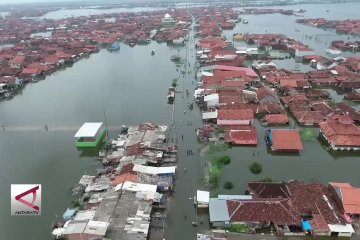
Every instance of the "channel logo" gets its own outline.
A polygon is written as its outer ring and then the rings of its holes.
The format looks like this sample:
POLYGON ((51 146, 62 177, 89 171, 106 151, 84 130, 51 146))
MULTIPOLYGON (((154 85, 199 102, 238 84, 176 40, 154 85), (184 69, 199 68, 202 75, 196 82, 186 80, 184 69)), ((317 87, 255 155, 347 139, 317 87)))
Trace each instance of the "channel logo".
POLYGON ((11 184, 11 215, 16 216, 26 216, 37 215, 35 216, 41 215, 41 184, 11 184))

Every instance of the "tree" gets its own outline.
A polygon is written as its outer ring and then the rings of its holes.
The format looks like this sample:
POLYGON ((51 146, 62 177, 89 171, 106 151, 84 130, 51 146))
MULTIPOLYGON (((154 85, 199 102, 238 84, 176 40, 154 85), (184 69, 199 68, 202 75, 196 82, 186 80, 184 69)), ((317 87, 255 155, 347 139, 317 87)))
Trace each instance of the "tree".
POLYGON ((258 162, 257 161, 253 163, 249 166, 250 171, 254 174, 260 174, 262 171, 262 165, 258 162))
POLYGON ((230 164, 231 160, 230 156, 226 155, 224 155, 220 157, 219 156, 219 160, 221 164, 226 165, 230 164))
POLYGON ((234 186, 232 182, 228 181, 226 181, 223 186, 224 189, 229 189, 227 190, 233 189, 234 186))

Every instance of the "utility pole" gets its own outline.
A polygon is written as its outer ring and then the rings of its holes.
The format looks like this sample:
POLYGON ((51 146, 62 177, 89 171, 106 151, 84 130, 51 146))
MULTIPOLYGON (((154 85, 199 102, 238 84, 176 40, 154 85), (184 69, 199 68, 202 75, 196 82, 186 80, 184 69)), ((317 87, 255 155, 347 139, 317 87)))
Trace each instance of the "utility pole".
POLYGON ((103 111, 105 123, 106 130, 107 140, 109 144, 110 142, 108 130, 107 119, 106 120, 105 108, 103 111))

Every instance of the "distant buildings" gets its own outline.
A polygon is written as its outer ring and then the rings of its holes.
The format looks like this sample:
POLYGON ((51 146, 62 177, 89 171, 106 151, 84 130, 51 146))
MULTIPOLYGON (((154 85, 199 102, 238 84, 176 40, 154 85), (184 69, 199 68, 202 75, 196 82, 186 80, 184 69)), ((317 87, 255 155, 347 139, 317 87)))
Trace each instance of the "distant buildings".
POLYGON ((161 22, 163 27, 172 27, 176 24, 176 20, 167 13, 166 14, 164 17, 165 18, 162 18, 161 22))

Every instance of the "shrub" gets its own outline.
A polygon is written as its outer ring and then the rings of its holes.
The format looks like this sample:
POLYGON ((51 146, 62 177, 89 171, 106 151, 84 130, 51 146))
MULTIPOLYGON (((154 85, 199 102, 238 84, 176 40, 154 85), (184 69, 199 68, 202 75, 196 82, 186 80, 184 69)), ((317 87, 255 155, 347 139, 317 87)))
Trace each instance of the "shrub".
POLYGON ((262 166, 259 162, 256 162, 252 163, 249 167, 250 171, 254 174, 260 174, 262 171, 262 166))
POLYGON ((221 164, 226 165, 230 164, 231 160, 230 156, 226 155, 225 155, 223 156, 222 156, 218 158, 221 164))
POLYGON ((241 233, 248 232, 249 229, 248 228, 245 224, 231 224, 229 228, 228 227, 228 231, 232 232, 241 233))
POLYGON ((231 160, 231 158, 227 155, 223 155, 223 156, 211 158, 213 159, 211 160, 213 165, 220 169, 222 169, 224 165, 226 165, 230 164, 231 160))
POLYGON ((261 180, 259 181, 264 182, 269 182, 269 183, 273 182, 273 181, 272 177, 266 177, 261 180))
POLYGON ((218 185, 218 181, 221 173, 221 169, 217 168, 216 166, 212 166, 209 171, 209 184, 211 188, 215 188, 216 189, 218 185))
POLYGON ((315 134, 313 129, 301 129, 300 132, 301 139, 304 141, 310 141, 314 138, 315 134))
POLYGON ((232 182, 228 181, 226 181, 223 186, 224 189, 229 189, 227 190, 233 189, 234 186, 232 182))

